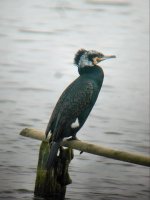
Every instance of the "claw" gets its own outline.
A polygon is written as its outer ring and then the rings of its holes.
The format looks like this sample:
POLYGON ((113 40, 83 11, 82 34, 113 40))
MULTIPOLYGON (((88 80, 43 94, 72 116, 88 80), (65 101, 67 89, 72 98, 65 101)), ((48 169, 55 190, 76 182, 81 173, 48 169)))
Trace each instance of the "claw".
POLYGON ((72 138, 67 139, 67 141, 78 140, 80 140, 75 136, 70 137, 72 138))

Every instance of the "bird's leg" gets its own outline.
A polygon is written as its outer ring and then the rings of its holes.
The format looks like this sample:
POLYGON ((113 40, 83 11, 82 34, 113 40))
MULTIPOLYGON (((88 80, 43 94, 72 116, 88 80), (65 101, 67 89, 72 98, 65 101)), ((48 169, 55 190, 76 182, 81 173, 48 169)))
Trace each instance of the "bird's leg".
MULTIPOLYGON (((71 140, 76 140, 80 141, 76 136, 75 134, 74 136, 72 136, 71 140)), ((80 154, 84 153, 82 152, 84 151, 80 151, 80 154)))
POLYGON ((73 140, 79 140, 76 136, 77 135, 72 136, 71 140, 72 139, 73 140))
POLYGON ((67 141, 78 140, 80 140, 75 136, 77 135, 73 135, 71 138, 67 139, 67 141))
MULTIPOLYGON (((80 141, 76 136, 76 135, 75 135, 70 138, 66 140, 68 141, 76 140, 80 141)), ((84 151, 80 151, 80 154, 84 153, 82 152, 84 151)))

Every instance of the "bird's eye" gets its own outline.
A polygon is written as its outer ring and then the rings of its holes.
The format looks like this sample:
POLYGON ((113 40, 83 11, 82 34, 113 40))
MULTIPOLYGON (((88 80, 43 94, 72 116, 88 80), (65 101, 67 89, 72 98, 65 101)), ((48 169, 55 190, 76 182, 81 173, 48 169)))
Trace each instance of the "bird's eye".
POLYGON ((104 55, 100 53, 99 53, 98 57, 102 58, 104 55))
POLYGON ((90 58, 88 59, 92 61, 93 59, 94 58, 99 56, 96 54, 91 54, 87 57, 90 58))

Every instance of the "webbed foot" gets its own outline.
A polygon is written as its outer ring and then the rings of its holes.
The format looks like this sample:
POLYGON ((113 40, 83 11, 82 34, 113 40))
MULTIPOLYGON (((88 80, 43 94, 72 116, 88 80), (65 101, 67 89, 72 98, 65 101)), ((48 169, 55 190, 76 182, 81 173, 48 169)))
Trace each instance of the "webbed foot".
POLYGON ((80 140, 75 136, 70 137, 72 138, 67 139, 67 141, 78 140, 80 140))

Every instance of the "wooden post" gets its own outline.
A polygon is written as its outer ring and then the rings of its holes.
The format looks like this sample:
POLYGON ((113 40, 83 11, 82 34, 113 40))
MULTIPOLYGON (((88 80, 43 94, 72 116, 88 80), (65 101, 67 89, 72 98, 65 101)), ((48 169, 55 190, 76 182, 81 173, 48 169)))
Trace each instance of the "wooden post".
POLYGON ((73 141, 62 141, 61 145, 63 146, 70 147, 66 149, 65 150, 62 146, 59 155, 57 156, 54 168, 47 170, 45 166, 46 166, 46 164, 50 149, 48 142, 49 141, 44 139, 44 136, 45 137, 43 132, 35 130, 36 129, 30 129, 26 128, 21 131, 20 135, 40 140, 43 140, 40 148, 38 165, 37 170, 37 172, 34 195, 40 197, 49 198, 49 196, 51 200, 63 200, 65 197, 66 189, 66 185, 70 184, 72 182, 68 173, 68 170, 69 164, 73 158, 73 150, 71 149, 77 149, 77 150, 90 153, 118 160, 132 163, 150 167, 150 157, 131 153, 127 152, 120 151, 107 148, 98 146, 98 145, 91 144, 77 140, 73 141))
POLYGON ((69 164, 70 162, 73 158, 73 150, 69 148, 65 149, 62 148, 62 146, 58 156, 57 157, 54 168, 48 170, 45 168, 50 149, 49 145, 47 141, 42 141, 40 148, 39 155, 39 156, 36 179, 35 188, 34 192, 35 196, 44 197, 44 198, 49 197, 51 197, 51 199, 64 199, 66 190, 66 185, 70 184, 72 182, 69 175, 68 170, 69 164))

